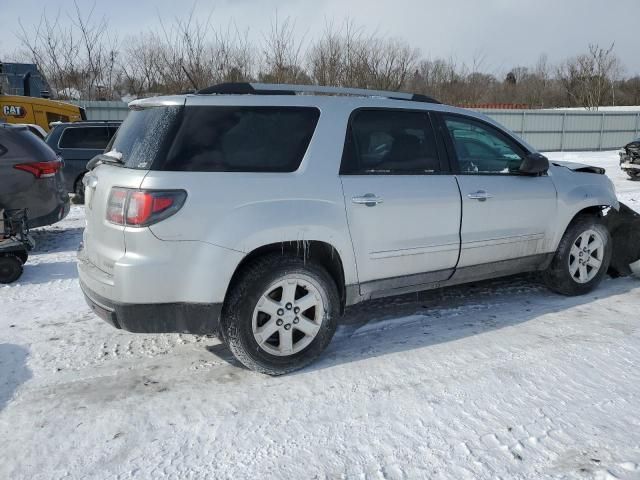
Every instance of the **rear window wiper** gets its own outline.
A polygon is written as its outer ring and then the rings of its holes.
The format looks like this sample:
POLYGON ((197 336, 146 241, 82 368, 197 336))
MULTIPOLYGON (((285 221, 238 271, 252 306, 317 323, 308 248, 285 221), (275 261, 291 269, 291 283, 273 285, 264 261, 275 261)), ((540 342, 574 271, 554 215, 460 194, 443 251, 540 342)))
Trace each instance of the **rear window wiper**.
POLYGON ((113 164, 124 165, 123 157, 122 153, 115 150, 111 150, 111 151, 100 154, 91 159, 87 164, 87 169, 91 170, 101 163, 108 163, 113 164))

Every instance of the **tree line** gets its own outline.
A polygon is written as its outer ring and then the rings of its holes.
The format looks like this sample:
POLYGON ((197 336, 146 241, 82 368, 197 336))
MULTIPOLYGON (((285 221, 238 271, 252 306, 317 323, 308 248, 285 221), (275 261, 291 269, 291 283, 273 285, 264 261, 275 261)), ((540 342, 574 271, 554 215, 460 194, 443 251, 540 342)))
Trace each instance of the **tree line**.
POLYGON ((568 107, 572 106, 593 109, 603 105, 640 105, 640 76, 625 77, 622 63, 615 53, 614 46, 587 45, 586 51, 554 65, 542 54, 534 66, 515 66, 505 74, 490 73, 484 70, 485 58, 477 56, 469 65, 450 58, 424 58, 419 49, 400 39, 369 31, 350 20, 337 24, 328 24, 317 38, 305 39, 298 35, 295 21, 289 18, 282 20, 276 17, 259 42, 251 41, 247 32, 232 22, 224 29, 214 29, 210 18, 197 18, 193 11, 184 18, 177 18, 168 24, 159 19, 159 27, 119 41, 113 35, 106 18, 96 18, 93 11, 83 12, 76 2, 73 11, 53 16, 44 15, 36 25, 20 25, 18 36, 22 47, 16 55, 21 60, 35 63, 48 81, 54 98, 65 99, 107 100, 184 92, 223 82, 257 81, 261 82, 311 84, 407 91, 433 96, 443 102, 456 105, 519 104, 534 108, 568 107))

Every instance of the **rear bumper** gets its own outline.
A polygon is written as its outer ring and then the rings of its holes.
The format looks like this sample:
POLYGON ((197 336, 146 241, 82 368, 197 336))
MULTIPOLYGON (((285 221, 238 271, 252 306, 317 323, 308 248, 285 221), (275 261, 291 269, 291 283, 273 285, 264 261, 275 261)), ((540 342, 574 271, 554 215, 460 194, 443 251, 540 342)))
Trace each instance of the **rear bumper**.
POLYGON ((114 327, 136 333, 173 333, 212 334, 217 331, 222 305, 221 303, 172 303, 150 304, 128 304, 115 302, 105 298, 90 290, 81 280, 80 285, 87 303, 94 312, 98 316, 114 327))
POLYGON ((65 218, 68 214, 70 210, 70 202, 68 197, 65 193, 65 201, 59 203, 54 210, 49 213, 48 214, 33 218, 28 218, 28 224, 29 228, 34 228, 44 226, 51 225, 65 218))

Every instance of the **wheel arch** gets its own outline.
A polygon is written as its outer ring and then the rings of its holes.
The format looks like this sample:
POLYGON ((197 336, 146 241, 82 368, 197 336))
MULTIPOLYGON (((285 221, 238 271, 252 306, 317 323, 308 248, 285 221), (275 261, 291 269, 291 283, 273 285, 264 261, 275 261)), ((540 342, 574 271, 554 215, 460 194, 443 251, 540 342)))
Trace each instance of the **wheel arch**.
POLYGON ((574 222, 579 218, 586 216, 590 216, 602 218, 604 217, 604 211, 609 208, 613 208, 613 206, 605 204, 603 205, 594 205, 584 206, 573 214, 567 221, 563 222, 562 228, 559 229, 554 240, 554 246, 553 251, 557 250, 560 243, 565 234, 574 222))
POLYGON ((80 182, 81 183, 83 181, 83 177, 86 175, 87 171, 88 170, 84 170, 78 174, 74 180, 73 185, 73 189, 74 189, 73 193, 77 192, 76 191, 76 188, 80 182))
POLYGON ((343 261, 338 250, 332 245, 326 242, 317 240, 292 240, 263 245, 254 249, 245 256, 237 266, 232 276, 227 293, 225 298, 225 302, 246 265, 250 262, 265 255, 278 254, 299 257, 317 263, 325 268, 336 284, 340 298, 340 311, 343 312, 346 302, 346 291, 345 274, 343 261))

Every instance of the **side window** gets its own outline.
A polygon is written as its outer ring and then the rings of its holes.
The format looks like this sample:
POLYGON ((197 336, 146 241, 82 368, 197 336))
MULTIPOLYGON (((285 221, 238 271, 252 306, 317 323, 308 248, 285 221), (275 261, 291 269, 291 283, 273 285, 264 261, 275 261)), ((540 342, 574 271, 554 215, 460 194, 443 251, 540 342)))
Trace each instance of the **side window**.
POLYGON ((451 136, 458 159, 461 172, 469 174, 508 174, 518 172, 520 165, 524 158, 525 153, 505 136, 496 129, 475 120, 458 116, 449 116, 445 115, 444 119, 451 136))
POLYGON ((4 156, 2 155, 6 154, 7 150, 1 143, 0 146, 0 156, 4 156))
POLYGON ((82 149, 91 149, 104 150, 109 140, 108 131, 106 127, 70 127, 65 129, 59 142, 59 148, 82 149))
POLYGON ((378 110, 359 110, 352 117, 347 135, 340 173, 361 175, 372 174, 433 174, 441 171, 437 150, 435 136, 427 113, 411 111, 382 109, 378 110))
POLYGON ((189 106, 185 108, 183 118, 174 140, 163 163, 156 167, 161 170, 179 171, 226 172, 292 172, 298 169, 306 152, 317 124, 320 114, 319 109, 307 107, 219 107, 189 106))
POLYGON ((46 112, 47 123, 56 122, 67 122, 70 120, 68 116, 63 115, 51 112, 46 112))

